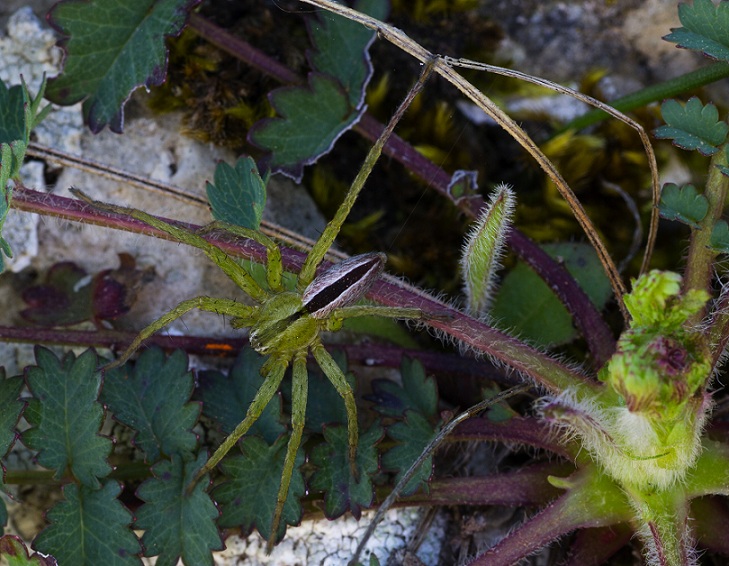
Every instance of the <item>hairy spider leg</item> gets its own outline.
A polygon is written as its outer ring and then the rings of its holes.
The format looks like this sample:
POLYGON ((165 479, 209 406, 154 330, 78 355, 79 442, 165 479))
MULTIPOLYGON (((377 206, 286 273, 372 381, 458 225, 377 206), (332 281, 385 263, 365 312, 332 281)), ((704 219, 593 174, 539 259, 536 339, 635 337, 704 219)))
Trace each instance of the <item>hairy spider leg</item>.
POLYGON ((261 374, 265 379, 249 406, 244 420, 230 433, 198 472, 188 486, 186 490, 190 493, 199 480, 213 469, 258 419, 279 388, 289 363, 289 359, 284 356, 271 357, 266 361, 261 369, 261 374))
POLYGON ((308 373, 306 365, 306 351, 300 351, 294 356, 292 372, 292 412, 291 416, 292 432, 287 445, 282 474, 268 542, 266 551, 270 553, 276 540, 283 511, 287 498, 296 460, 296 455, 301 444, 305 422, 306 410, 308 395, 308 373))
POLYGON ((105 371, 123 365, 145 340, 175 320, 192 310, 196 309, 223 315, 227 315, 239 317, 249 317, 253 315, 258 307, 249 306, 233 300, 213 298, 205 296, 199 296, 192 299, 185 300, 140 331, 133 341, 121 355, 114 361, 104 366, 105 371))
POLYGON ((221 221, 213 221, 196 232, 201 235, 217 230, 221 230, 237 236, 250 239, 255 241, 266 248, 267 256, 267 267, 266 272, 267 282, 271 290, 278 292, 283 290, 282 278, 283 276, 283 266, 280 248, 271 238, 261 232, 240 226, 221 221))
MULTIPOLYGON (((270 295, 263 289, 258 284, 248 272, 222 250, 195 233, 177 226, 137 209, 110 204, 94 200, 80 190, 71 188, 72 193, 95 208, 111 213, 127 215, 167 234, 179 241, 202 250, 234 283, 253 299, 260 303, 264 302, 270 295)), ((261 240, 267 237, 261 234, 261 240)))

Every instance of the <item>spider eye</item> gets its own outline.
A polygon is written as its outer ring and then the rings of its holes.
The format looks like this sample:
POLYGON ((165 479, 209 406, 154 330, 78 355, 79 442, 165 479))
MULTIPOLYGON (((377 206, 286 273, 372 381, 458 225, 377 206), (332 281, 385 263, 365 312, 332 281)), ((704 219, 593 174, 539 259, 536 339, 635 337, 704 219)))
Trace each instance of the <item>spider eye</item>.
POLYGON ((326 318, 334 310, 354 303, 366 293, 383 270, 386 259, 385 255, 381 253, 368 253, 349 258, 333 266, 313 280, 311 284, 306 288, 302 296, 304 308, 315 318, 326 318))

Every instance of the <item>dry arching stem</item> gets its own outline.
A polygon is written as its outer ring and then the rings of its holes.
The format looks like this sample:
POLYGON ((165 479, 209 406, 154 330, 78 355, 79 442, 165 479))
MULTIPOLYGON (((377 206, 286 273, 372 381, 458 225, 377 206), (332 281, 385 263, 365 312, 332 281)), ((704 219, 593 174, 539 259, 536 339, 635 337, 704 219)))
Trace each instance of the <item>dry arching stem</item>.
POLYGON ((375 31, 383 38, 423 63, 436 59, 432 70, 445 78, 502 127, 533 157, 554 183, 570 207, 594 248, 609 278, 616 299, 626 322, 631 319, 621 298, 627 291, 615 265, 591 221, 571 189, 554 165, 536 145, 526 132, 493 102, 454 69, 455 65, 478 69, 514 77, 545 86, 574 97, 606 112, 629 125, 639 133, 648 157, 652 180, 652 190, 654 206, 646 251, 643 262, 642 271, 646 270, 654 244, 658 218, 657 206, 660 190, 655 156, 646 133, 642 126, 618 111, 603 103, 583 94, 552 82, 513 71, 468 60, 437 56, 431 53, 399 29, 355 10, 329 0, 299 0, 305 3, 319 7, 347 18, 375 31))

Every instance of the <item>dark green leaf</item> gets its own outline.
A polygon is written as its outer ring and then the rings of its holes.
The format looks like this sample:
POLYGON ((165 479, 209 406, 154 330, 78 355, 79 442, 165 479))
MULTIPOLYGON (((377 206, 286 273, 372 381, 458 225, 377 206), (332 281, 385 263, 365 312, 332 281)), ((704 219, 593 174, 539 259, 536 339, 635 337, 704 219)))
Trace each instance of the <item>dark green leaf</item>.
POLYGON ((375 410, 384 416, 399 417, 409 410, 416 411, 428 417, 434 417, 437 409, 437 386, 433 378, 426 376, 424 368, 418 360, 402 357, 401 366, 402 386, 390 380, 379 379, 372 382, 373 395, 367 397, 367 399, 376 403, 375 410))
MULTIPOLYGON (((214 489, 212 495, 221 507, 222 514, 218 523, 220 527, 240 527, 245 534, 255 527, 264 539, 269 539, 283 467, 288 437, 282 436, 270 447, 260 437, 245 437, 239 444, 243 456, 234 456, 223 460, 220 465, 228 480, 214 489)), ((303 496, 305 491, 303 478, 299 469, 304 460, 304 452, 299 449, 287 499, 284 506, 280 525, 275 540, 280 541, 285 534, 286 524, 292 525, 300 523, 302 510, 299 498, 303 496)))
POLYGON ((352 475, 348 454, 348 433, 347 426, 325 426, 324 431, 325 442, 314 447, 310 457, 311 463, 318 468, 314 473, 310 482, 311 489, 323 491, 325 495, 325 514, 328 519, 335 519, 350 510, 353 516, 359 520, 362 508, 368 508, 372 503, 374 493, 371 478, 378 470, 378 456, 376 446, 384 434, 380 426, 374 425, 359 437, 356 463, 359 474, 359 482, 352 475))
POLYGON ((271 167, 273 171, 286 173, 298 182, 303 174, 303 167, 316 161, 320 156, 329 152, 336 140, 358 120, 364 108, 354 109, 349 103, 347 95, 337 80, 326 75, 311 72, 308 79, 308 88, 300 87, 285 87, 271 92, 269 98, 280 117, 263 120, 255 125, 249 132, 249 138, 255 144, 272 152, 271 167))
POLYGON ((141 86, 159 85, 164 81, 167 62, 166 37, 178 34, 185 23, 189 11, 198 0, 137 0, 133 2, 122 0, 70 0, 56 4, 49 18, 50 23, 66 37, 62 42, 66 52, 63 74, 49 81, 47 98, 57 104, 70 105, 82 101, 84 118, 93 132, 98 133, 108 124, 112 131, 121 133, 123 126, 123 106, 133 90, 141 86))
MULTIPOLYGON (((490 315, 500 327, 508 330, 521 338, 546 346, 563 344, 572 340, 576 335, 570 314, 550 288, 532 269, 520 262, 504 279, 496 295, 490 315)), ((611 295, 610 286, 599 261, 592 247, 586 244, 572 243, 558 243, 543 246, 548 253, 563 264, 598 308, 602 308, 611 295)))
POLYGON ((729 253, 729 227, 725 220, 719 220, 715 225, 712 231, 710 242, 712 248, 722 253, 729 253))
MULTIPOLYGON (((218 423, 225 434, 230 434, 240 422, 244 420, 248 407, 263 383, 263 378, 259 372, 265 360, 251 348, 243 348, 240 353, 227 377, 216 371, 201 371, 198 377, 198 387, 195 396, 203 402, 203 414, 218 423)), ((281 407, 280 398, 277 394, 266 407, 260 417, 252 426, 247 435, 260 435, 270 446, 286 429, 281 423, 281 407)))
MULTIPOLYGON (((433 425, 422 415, 415 411, 407 411, 404 421, 388 427, 387 432, 388 436, 399 443, 382 456, 382 467, 387 470, 397 471, 396 484, 435 436, 433 425)), ((411 495, 421 486, 427 490, 427 484, 432 472, 432 456, 429 456, 414 474, 403 490, 402 495, 411 495)))
POLYGON ((185 462, 179 455, 173 455, 172 461, 163 461, 153 467, 154 478, 143 483, 136 493, 145 503, 136 513, 135 529, 145 530, 142 540, 146 556, 158 556, 155 566, 176 566, 180 557, 186 565, 210 565, 214 563, 211 551, 221 550, 224 546, 214 522, 218 515, 218 510, 205 491, 207 479, 203 478, 189 494, 186 489, 198 470, 205 464, 207 454, 203 453, 194 461, 185 462))
POLYGON ((679 18, 684 27, 671 29, 673 31, 662 39, 676 43, 680 47, 701 51, 706 55, 715 59, 729 61, 729 4, 721 1, 716 7, 711 0, 694 0, 693 4, 679 3, 679 18))
MULTIPOLYGON (((320 12, 317 23, 310 21, 309 32, 314 48, 308 54, 310 63, 313 69, 336 78, 343 87, 353 108, 360 108, 364 101, 364 87, 372 74, 372 67, 367 50, 374 39, 374 32, 357 23, 340 16, 326 12, 320 12)), ((388 4, 385 0, 361 0, 354 5, 357 10, 381 20, 387 18, 388 4)))
POLYGON ((187 359, 184 353, 178 349, 167 359, 160 348, 150 348, 141 354, 129 376, 127 365, 106 375, 100 400, 111 410, 116 420, 137 431, 133 441, 145 454, 146 462, 156 462, 162 455, 189 454, 195 450, 198 441, 191 429, 196 425, 200 410, 198 404, 189 402, 194 386, 192 374, 187 369, 187 359))
POLYGON ((236 163, 235 168, 222 161, 217 165, 214 175, 214 184, 206 183, 207 194, 214 218, 221 221, 255 230, 259 228, 266 200, 266 188, 267 180, 262 179, 255 162, 251 157, 240 157, 236 163))
POLYGON ((712 104, 703 105, 697 97, 692 97, 684 106, 672 98, 664 102, 661 107, 662 116, 667 125, 659 127, 655 132, 655 136, 660 139, 672 139, 675 146, 688 150, 696 150, 703 155, 709 156, 719 151, 719 146, 725 142, 729 126, 723 121, 719 120, 717 108, 712 104))
POLYGON ((2 409, 0 412, 0 457, 5 455, 12 445, 17 437, 17 433, 16 426, 26 403, 18 397, 24 385, 22 377, 16 377, 6 378, 4 368, 0 368, 0 406, 2 409))
POLYGON ((0 143, 9 143, 25 139, 25 114, 24 109, 25 97, 22 85, 15 85, 9 88, 0 80, 0 143))
POLYGON ((22 540, 18 536, 12 535, 5 535, 0 538, 0 564, 11 566, 57 566, 55 559, 51 556, 42 556, 36 553, 31 556, 22 540))
POLYGON ((101 377, 97 369, 97 355, 90 349, 77 358, 70 352, 61 361, 50 351, 41 347, 35 348, 37 366, 26 368, 26 382, 34 398, 24 416, 33 427, 23 433, 22 440, 30 448, 39 451, 37 459, 40 464, 55 471, 54 477, 59 480, 68 470, 84 485, 96 488, 100 485, 98 479, 109 474, 111 470, 107 460, 112 447, 111 440, 98 434, 103 418, 103 410, 97 399, 101 384, 101 377))
POLYGON ((64 487, 63 492, 65 499, 52 507, 46 515, 50 524, 35 539, 33 547, 40 552, 51 554, 58 560, 59 565, 88 566, 115 566, 140 565, 141 561, 138 555, 142 550, 138 540, 129 527, 132 517, 117 498, 121 491, 120 485, 114 481, 104 484, 100 489, 96 490, 70 483, 64 487))
POLYGON ((685 223, 695 228, 698 228, 698 223, 707 215, 709 204, 705 196, 697 193, 696 189, 693 185, 689 184, 684 185, 679 188, 676 184, 670 183, 666 183, 662 189, 659 207, 661 216, 669 220, 677 220, 685 223))

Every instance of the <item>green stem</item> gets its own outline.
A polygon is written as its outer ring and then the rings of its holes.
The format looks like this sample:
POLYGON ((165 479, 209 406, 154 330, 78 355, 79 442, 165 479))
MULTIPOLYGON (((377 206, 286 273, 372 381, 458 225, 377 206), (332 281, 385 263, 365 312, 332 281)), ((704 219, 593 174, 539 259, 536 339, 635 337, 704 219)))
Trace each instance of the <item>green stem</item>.
MULTIPOLYGON (((723 62, 718 62, 680 76, 640 90, 623 97, 610 101, 610 105, 616 109, 624 112, 645 106, 649 103, 671 98, 714 82, 729 76, 729 63, 723 62)), ((570 122, 553 135, 556 135, 566 130, 579 130, 608 118, 608 114, 601 110, 592 110, 570 122)))
POLYGON ((646 563, 650 565, 673 566, 687 566, 694 563, 691 559, 693 542, 688 525, 687 504, 685 494, 680 490, 662 491, 649 494, 633 491, 628 488, 626 491, 631 499, 635 511, 636 519, 640 525, 637 534, 641 539, 645 548, 646 563))
MULTIPOLYGON (((696 289, 709 291, 712 274, 713 264, 717 254, 710 246, 711 235, 716 222, 720 219, 726 201, 729 179, 720 171, 719 166, 727 167, 727 158, 724 146, 711 159, 704 195, 708 200, 709 208, 705 217, 699 224, 699 228, 692 231, 686 269, 684 276, 684 292, 692 289, 696 289)), ((699 312, 687 323, 696 324, 704 317, 704 312, 699 312)))

